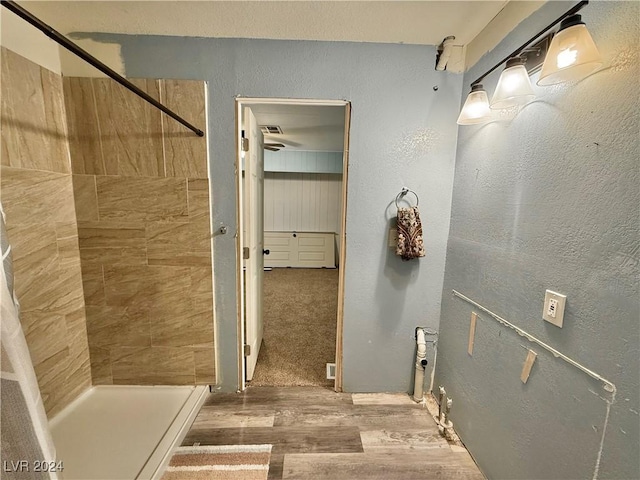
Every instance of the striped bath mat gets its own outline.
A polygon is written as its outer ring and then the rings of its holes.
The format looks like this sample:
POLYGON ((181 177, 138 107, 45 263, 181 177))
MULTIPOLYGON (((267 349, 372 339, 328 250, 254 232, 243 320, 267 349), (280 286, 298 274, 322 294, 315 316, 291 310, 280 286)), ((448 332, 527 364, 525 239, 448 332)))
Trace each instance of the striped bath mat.
POLYGON ((226 445, 224 446, 197 446, 179 447, 175 452, 161 480, 267 480, 270 456, 272 445, 226 445))

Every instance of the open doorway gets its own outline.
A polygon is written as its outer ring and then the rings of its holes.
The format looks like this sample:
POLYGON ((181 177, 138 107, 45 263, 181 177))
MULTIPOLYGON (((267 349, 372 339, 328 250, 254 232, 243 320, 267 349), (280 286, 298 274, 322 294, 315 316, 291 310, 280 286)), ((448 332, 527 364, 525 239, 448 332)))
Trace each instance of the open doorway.
POLYGON ((350 104, 345 101, 262 99, 237 99, 238 176, 238 278, 239 302, 238 329, 240 341, 238 347, 239 385, 284 386, 313 385, 341 388, 342 324, 348 143, 350 104))

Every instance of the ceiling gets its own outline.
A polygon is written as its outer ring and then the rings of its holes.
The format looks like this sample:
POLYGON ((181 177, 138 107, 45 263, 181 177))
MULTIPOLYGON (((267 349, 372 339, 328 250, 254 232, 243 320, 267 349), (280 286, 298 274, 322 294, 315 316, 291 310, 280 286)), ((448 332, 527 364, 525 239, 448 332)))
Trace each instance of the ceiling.
POLYGON ((283 105, 253 104, 251 108, 259 125, 279 125, 283 131, 282 135, 265 135, 265 142, 281 143, 285 145, 285 150, 334 151, 343 151, 344 140, 345 108, 336 106, 320 106, 283 105))
POLYGON ((466 45, 487 25, 506 4, 509 0, 479 1, 208 1, 173 0, 169 1, 37 1, 17 0, 19 4, 62 33, 89 32, 231 38, 253 38, 396 43, 439 45, 445 36, 454 35, 458 45, 466 45))

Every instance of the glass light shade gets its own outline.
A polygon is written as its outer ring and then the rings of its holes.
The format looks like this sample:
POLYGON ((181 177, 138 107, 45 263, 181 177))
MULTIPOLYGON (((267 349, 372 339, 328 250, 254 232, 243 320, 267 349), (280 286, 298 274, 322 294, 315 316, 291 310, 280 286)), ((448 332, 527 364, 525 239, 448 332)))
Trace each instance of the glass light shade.
POLYGON ((599 68, 602 64, 599 52, 580 15, 575 15, 565 19, 562 23, 559 31, 553 38, 545 59, 541 73, 537 84, 543 86, 578 80, 585 77, 599 68))
POLYGON ((519 58, 515 58, 508 61, 505 69, 502 73, 500 77, 490 105, 491 109, 506 109, 518 106, 524 105, 534 99, 535 95, 526 69, 523 64, 524 60, 519 58))
POLYGON ((456 123, 462 125, 468 125, 484 123, 491 119, 491 112, 486 92, 481 84, 472 85, 472 89, 467 98, 464 104, 461 112, 456 123))

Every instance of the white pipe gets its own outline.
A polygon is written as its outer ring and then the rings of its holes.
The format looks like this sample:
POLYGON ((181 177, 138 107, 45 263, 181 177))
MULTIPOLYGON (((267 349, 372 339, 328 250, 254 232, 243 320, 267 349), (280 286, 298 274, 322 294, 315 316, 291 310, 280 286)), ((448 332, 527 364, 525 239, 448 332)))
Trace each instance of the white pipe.
POLYGON ((439 386, 439 394, 438 403, 439 407, 438 420, 438 424, 441 424, 440 425, 444 423, 445 409, 446 396, 446 392, 443 386, 439 386))
POLYGON ((440 433, 444 435, 445 437, 449 437, 452 432, 453 427, 453 423, 449 419, 449 415, 452 404, 452 399, 447 397, 444 387, 440 386, 439 389, 439 400, 438 398, 439 408, 437 422, 439 429, 440 433))
POLYGON ((442 45, 442 52, 440 53, 436 68, 437 71, 442 71, 446 69, 446 66, 451 55, 454 39, 455 41, 455 36, 448 36, 443 40, 442 45))
POLYGON ((433 387, 434 383, 436 366, 437 358, 437 341, 434 341, 433 344, 434 353, 433 356, 433 360, 431 368, 430 381, 429 387, 427 391, 429 394, 433 394, 433 387))
POLYGON ((452 404, 452 398, 446 398, 446 403, 443 409, 442 423, 441 425, 444 430, 445 435, 450 432, 448 431, 453 428, 453 424, 449 417, 450 411, 452 404))
POLYGON ((425 367, 427 363, 426 356, 427 347, 424 330, 422 328, 418 328, 416 332, 417 351, 415 367, 414 390, 413 400, 417 402, 422 402, 424 395, 423 388, 425 371, 425 367))

